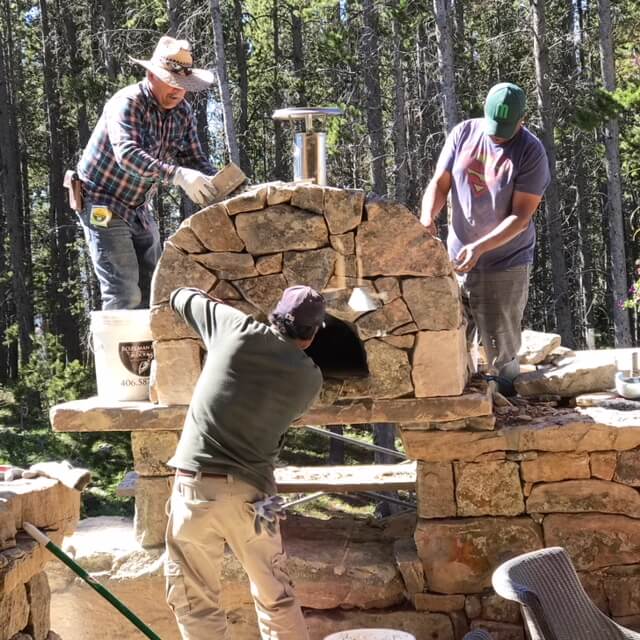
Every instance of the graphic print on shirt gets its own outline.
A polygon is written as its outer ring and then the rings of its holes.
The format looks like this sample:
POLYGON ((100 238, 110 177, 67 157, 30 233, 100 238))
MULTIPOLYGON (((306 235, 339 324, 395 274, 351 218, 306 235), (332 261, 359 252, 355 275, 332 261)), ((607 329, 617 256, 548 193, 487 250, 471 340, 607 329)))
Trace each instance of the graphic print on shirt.
POLYGON ((471 187, 470 190, 474 197, 479 197, 487 193, 502 180, 506 173, 512 170, 512 161, 500 153, 493 153, 491 149, 485 150, 474 148, 469 149, 463 149, 460 160, 460 164, 466 175, 467 180, 471 187))

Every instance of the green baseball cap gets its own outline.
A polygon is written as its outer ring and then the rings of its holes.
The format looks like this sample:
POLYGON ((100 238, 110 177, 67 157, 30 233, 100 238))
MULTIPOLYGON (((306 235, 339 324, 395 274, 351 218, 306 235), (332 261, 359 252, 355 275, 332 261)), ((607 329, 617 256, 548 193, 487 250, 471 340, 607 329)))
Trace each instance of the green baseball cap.
POLYGON ((524 91, 517 85, 510 83, 500 83, 492 87, 486 97, 484 110, 485 118, 485 131, 488 135, 506 139, 512 138, 516 132, 517 125, 526 113, 526 97, 524 91))

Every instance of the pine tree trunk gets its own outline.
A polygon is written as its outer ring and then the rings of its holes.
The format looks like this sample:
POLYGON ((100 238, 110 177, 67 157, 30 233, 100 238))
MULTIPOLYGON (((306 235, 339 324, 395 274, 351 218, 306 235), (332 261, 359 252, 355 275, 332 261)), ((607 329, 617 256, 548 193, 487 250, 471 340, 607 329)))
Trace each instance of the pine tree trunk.
POLYGON ((218 80, 218 84, 222 106, 224 126, 227 148, 230 160, 240 165, 239 152, 234 123, 233 114, 233 109, 228 81, 224 43, 222 16, 220 6, 219 0, 210 0, 210 8, 213 27, 214 41, 216 56, 216 67, 218 80))
POLYGON ((560 215, 560 200, 558 191, 556 165, 556 149, 553 135, 555 124, 549 90, 548 54, 546 44, 546 26, 544 0, 530 0, 531 6, 538 107, 542 121, 542 129, 541 138, 547 153, 551 180, 545 194, 545 212, 549 235, 554 298, 554 309, 557 327, 562 339, 562 344, 570 348, 574 346, 572 317, 567 285, 567 266, 565 261, 562 222, 560 215))
POLYGON ((21 168, 22 164, 22 154, 19 143, 17 121, 15 110, 15 91, 11 84, 11 77, 7 45, 11 45, 8 38, 3 37, 0 43, 0 184, 10 248, 11 287, 19 332, 20 360, 22 364, 26 363, 31 352, 31 341, 30 336, 34 329, 33 316, 30 256, 26 252, 24 240, 22 186, 21 168))
POLYGON ((78 326, 72 314, 72 302, 69 294, 70 266, 77 263, 72 246, 75 239, 75 222, 65 201, 63 178, 65 163, 62 140, 60 97, 57 91, 56 82, 57 74, 53 43, 57 32, 49 26, 48 7, 47 0, 39 0, 42 35, 44 90, 48 135, 49 191, 50 252, 51 268, 49 276, 49 300, 54 333, 60 335, 68 357, 72 359, 79 358, 81 353, 78 326))
MULTIPOLYGON (((280 29, 279 0, 273 0, 272 7, 273 45, 273 59, 272 98, 274 110, 283 107, 280 86, 279 68, 281 55, 280 50, 280 29)), ((284 134, 281 121, 273 120, 274 134, 274 160, 273 175, 276 180, 286 180, 285 159, 285 147, 284 134)))
POLYGON ((307 106, 306 101, 305 73, 304 64, 304 26, 300 6, 291 6, 292 51, 292 56, 293 70, 296 80, 297 105, 302 107, 307 106))
POLYGON ((459 121, 454 63, 454 50, 451 32, 450 15, 450 0, 433 0, 433 7, 435 16, 438 45, 438 56, 441 84, 442 107, 445 129, 448 133, 459 121))
POLYGON ((234 0, 235 44, 235 54, 238 77, 239 101, 238 131, 240 166, 246 175, 251 175, 251 163, 247 152, 249 132, 248 122, 249 118, 249 90, 247 60, 247 46, 244 33, 244 13, 242 0, 234 0))
MULTIPOLYGON (((631 335, 628 311, 620 305, 627 297, 628 286, 624 236, 620 168, 619 137, 619 123, 616 117, 605 123, 604 140, 606 155, 607 187, 607 203, 610 255, 610 273, 613 302, 613 311, 615 347, 631 347, 631 335)), ((598 0, 600 24, 599 28, 601 68, 603 83, 606 90, 615 91, 616 84, 610 0, 598 0)))
POLYGON ((361 64, 364 80, 366 99, 367 125, 370 143, 371 157, 371 173, 374 193, 383 196, 387 194, 385 145, 384 139, 382 97, 379 74, 379 42, 376 11, 374 0, 363 0, 363 8, 364 26, 361 41, 361 64))
POLYGON ((393 56, 395 101, 394 108, 394 126, 393 131, 395 154, 395 199, 401 202, 406 202, 408 195, 408 182, 409 176, 406 143, 407 130, 405 112, 405 79, 403 65, 402 38, 402 27, 397 17, 393 23, 394 52, 393 56))

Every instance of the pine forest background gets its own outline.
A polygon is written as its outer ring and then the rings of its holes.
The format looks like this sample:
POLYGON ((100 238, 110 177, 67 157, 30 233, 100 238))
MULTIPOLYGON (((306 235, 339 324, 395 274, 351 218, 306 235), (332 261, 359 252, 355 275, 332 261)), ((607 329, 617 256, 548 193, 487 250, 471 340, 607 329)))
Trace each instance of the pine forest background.
MULTIPOLYGON (((274 109, 287 106, 340 106, 346 115, 328 121, 329 184, 363 189, 404 202, 416 212, 447 132, 462 118, 480 116, 486 90, 496 82, 513 81, 524 87, 529 97, 528 126, 545 142, 554 178, 536 220, 538 240, 526 325, 539 330, 560 332, 564 345, 577 348, 636 345, 639 337, 635 288, 638 245, 634 238, 640 219, 640 58, 635 48, 640 27, 640 4, 635 0, 314 0, 0 0, 0 379, 0 388, 12 390, 20 408, 20 424, 45 416, 51 403, 93 393, 88 312, 100 308, 99 294, 75 216, 69 208, 62 185, 64 171, 74 165, 109 95, 143 75, 127 56, 149 58, 160 35, 167 33, 191 40, 198 66, 218 69, 218 82, 209 93, 192 96, 206 149, 217 165, 234 158, 254 182, 291 178, 291 131, 270 118, 274 109)), ((176 190, 164 188, 156 206, 163 239, 194 209, 176 190)))

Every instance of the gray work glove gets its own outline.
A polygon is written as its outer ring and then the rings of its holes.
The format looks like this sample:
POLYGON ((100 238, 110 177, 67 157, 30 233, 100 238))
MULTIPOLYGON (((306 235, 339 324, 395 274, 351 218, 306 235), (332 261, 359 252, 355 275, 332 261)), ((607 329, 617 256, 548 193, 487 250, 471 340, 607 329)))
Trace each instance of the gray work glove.
POLYGON ((213 200, 217 194, 217 190, 211 183, 211 177, 204 174, 196 170, 183 167, 178 167, 173 176, 173 183, 181 188, 192 201, 199 205, 204 205, 213 200))
POLYGON ((270 535, 276 535, 279 519, 284 519, 286 515, 283 509, 285 502, 283 497, 275 495, 249 504, 255 514, 254 527, 256 535, 261 535, 263 528, 270 535))

